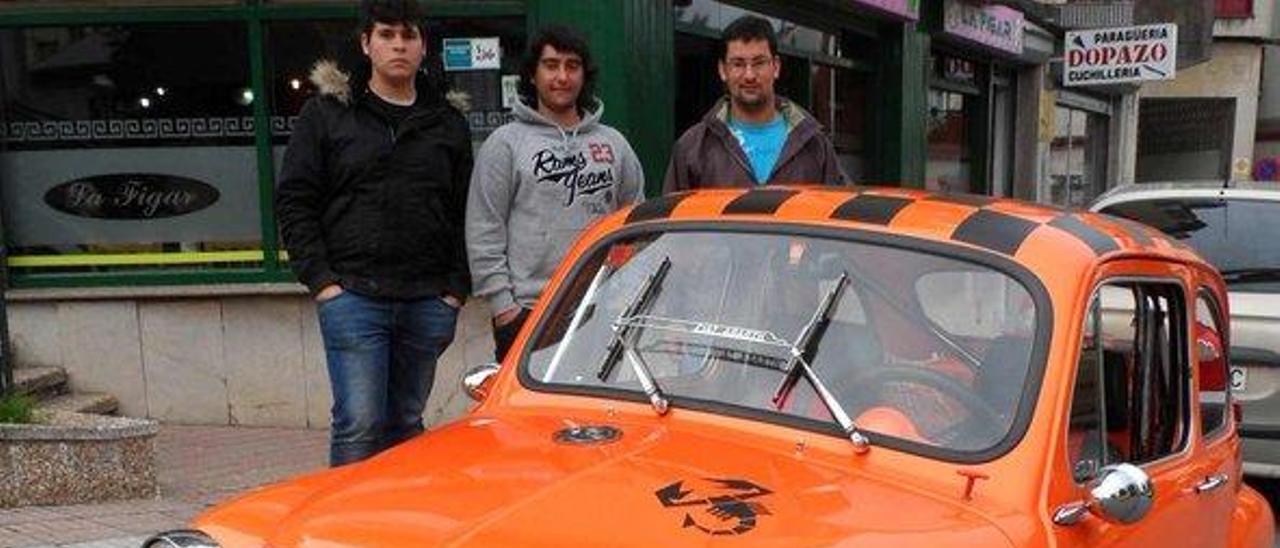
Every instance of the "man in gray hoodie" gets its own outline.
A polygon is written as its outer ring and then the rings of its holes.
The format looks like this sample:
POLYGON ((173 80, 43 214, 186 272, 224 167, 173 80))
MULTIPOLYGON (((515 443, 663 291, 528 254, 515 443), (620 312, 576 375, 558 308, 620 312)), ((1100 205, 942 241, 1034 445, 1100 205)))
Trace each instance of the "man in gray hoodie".
POLYGON ((521 98, 514 107, 515 120, 497 129, 483 144, 476 157, 469 191, 465 224, 467 248, 474 294, 487 300, 493 317, 496 360, 502 361, 549 278, 579 234, 596 219, 643 199, 644 177, 638 158, 625 138, 618 131, 599 122, 604 106, 593 93, 596 70, 584 39, 569 28, 549 25, 534 36, 524 59, 519 87, 521 98))

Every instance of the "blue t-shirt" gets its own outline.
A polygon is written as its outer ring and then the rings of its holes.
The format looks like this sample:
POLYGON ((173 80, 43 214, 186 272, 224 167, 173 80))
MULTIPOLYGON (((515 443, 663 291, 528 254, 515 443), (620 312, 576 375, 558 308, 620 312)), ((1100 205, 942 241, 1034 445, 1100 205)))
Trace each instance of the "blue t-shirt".
POLYGON ((757 183, 762 184, 767 181, 783 149, 787 136, 787 130, 785 122, 782 116, 776 116, 772 121, 761 124, 752 124, 730 119, 728 126, 731 132, 736 138, 749 161, 757 183))

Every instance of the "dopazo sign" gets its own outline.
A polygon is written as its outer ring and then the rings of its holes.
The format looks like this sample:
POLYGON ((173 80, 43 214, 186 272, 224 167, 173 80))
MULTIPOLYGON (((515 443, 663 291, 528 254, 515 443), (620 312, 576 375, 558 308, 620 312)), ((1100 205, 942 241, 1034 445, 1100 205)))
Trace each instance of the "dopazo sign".
POLYGON ((45 203, 55 209, 75 216, 101 219, 142 220, 175 217, 204 209, 218 201, 220 194, 216 188, 194 179, 170 175, 138 173, 127 173, 90 176, 60 184, 48 190, 44 196, 45 203))
POLYGON ((1073 86, 1109 84, 1128 82, 1174 79, 1176 75, 1177 43, 1177 24, 1159 24, 1130 27, 1073 31, 1066 34, 1064 86, 1073 86))

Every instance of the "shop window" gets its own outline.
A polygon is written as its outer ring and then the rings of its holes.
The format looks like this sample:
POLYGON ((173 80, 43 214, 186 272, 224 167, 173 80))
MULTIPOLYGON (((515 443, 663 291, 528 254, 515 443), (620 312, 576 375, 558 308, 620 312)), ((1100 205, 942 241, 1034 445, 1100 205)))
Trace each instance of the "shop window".
MULTIPOLYGON (((443 78, 449 91, 464 98, 474 146, 478 147, 493 130, 512 119, 509 105, 515 100, 513 79, 517 78, 525 45, 525 27, 522 17, 508 18, 458 18, 428 19, 425 24, 425 34, 429 51, 424 67, 433 78, 443 78), (498 38, 501 53, 500 68, 481 70, 448 70, 440 60, 444 39, 468 39, 498 38)), ((315 62, 321 59, 337 60, 347 71, 365 60, 358 47, 356 21, 349 19, 275 22, 267 27, 267 48, 271 61, 268 77, 273 93, 271 105, 277 171, 294 121, 304 102, 316 92, 309 79, 309 73, 315 62)))
POLYGON ((0 122, 0 180, 4 181, 3 215, 12 264, 20 271, 94 271, 126 265, 227 264, 260 262, 261 224, 253 113, 254 96, 250 86, 246 27, 233 21, 197 23, 43 27, 0 30, 0 122))
POLYGON ((1184 298, 1178 285, 1152 282, 1110 283, 1102 287, 1092 301, 1084 326, 1068 434, 1068 452, 1074 480, 1083 483, 1093 478, 1102 466, 1116 463, 1145 464, 1172 455, 1183 447, 1188 429, 1186 399, 1187 376, 1184 298))
POLYGON ((946 193, 957 192, 971 192, 971 170, 970 127, 972 120, 967 108, 972 101, 963 93, 934 88, 928 91, 928 114, 927 123, 928 161, 926 168, 926 186, 930 189, 946 193))
POLYGON ((1055 109, 1055 133, 1050 145, 1050 155, 1046 182, 1042 185, 1041 200, 1059 206, 1073 208, 1084 208, 1106 188, 1108 133, 1108 116, 1061 105, 1055 109))
POLYGON ((1236 104, 1236 98, 1145 98, 1140 100, 1136 168, 1135 178, 1139 182, 1153 182, 1186 180, 1227 179, 1231 172, 1231 154, 1234 135, 1236 104))
POLYGON ((870 76, 851 69, 818 63, 813 63, 811 71, 811 113, 829 134, 844 172, 853 181, 862 181, 868 178, 867 153, 864 137, 867 127, 866 110, 869 94, 870 76))
POLYGON ((808 110, 832 139, 844 172, 854 180, 865 180, 868 172, 866 138, 868 124, 866 106, 870 98, 871 75, 866 66, 859 67, 858 62, 876 58, 876 40, 850 31, 832 32, 765 13, 756 12, 714 0, 690 0, 675 5, 673 11, 676 29, 675 48, 677 77, 674 139, 698 121, 725 93, 718 71, 720 32, 738 18, 748 14, 763 17, 772 23, 778 38, 782 71, 775 83, 775 92, 808 110))
MULTIPOLYGON (((107 3, 100 0, 6 0, 0 3, 0 11, 51 7, 68 8, 102 8, 107 3)), ((203 6, 220 6, 242 4, 244 0, 111 0, 110 8, 129 7, 203 6)))

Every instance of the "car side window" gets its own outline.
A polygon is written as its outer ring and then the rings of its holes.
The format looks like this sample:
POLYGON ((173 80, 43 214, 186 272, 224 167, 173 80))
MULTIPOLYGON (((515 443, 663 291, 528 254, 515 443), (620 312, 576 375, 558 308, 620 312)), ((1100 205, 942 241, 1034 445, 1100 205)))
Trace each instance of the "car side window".
POLYGON ((1201 421, 1201 430, 1203 438, 1215 437, 1225 432, 1226 416, 1229 402, 1228 383, 1228 355, 1221 327, 1225 324, 1221 317, 1221 309, 1214 298, 1206 292, 1201 292, 1197 299, 1196 308, 1196 321, 1194 325, 1194 345, 1198 367, 1199 402, 1201 421))
POLYGON ((1185 300, 1179 285, 1150 282, 1123 282, 1103 285, 1093 298, 1085 325, 1068 433, 1068 450, 1073 476, 1078 483, 1092 479, 1103 465, 1118 463, 1141 464, 1154 461, 1177 452, 1184 445, 1188 428, 1188 380, 1185 300))

